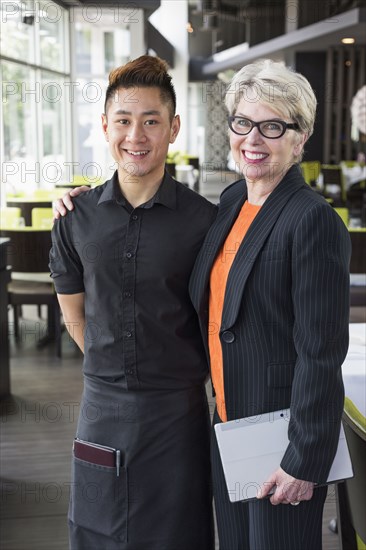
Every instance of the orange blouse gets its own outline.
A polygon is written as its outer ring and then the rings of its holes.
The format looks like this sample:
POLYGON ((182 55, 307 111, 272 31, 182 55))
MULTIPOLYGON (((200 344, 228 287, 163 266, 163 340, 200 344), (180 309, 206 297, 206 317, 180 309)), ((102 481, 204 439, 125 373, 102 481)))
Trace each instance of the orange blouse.
POLYGON ((221 324, 226 286, 229 273, 236 254, 248 230, 250 225, 259 211, 261 206, 251 204, 246 201, 243 206, 214 263, 210 277, 209 310, 209 324, 208 337, 211 372, 212 380, 216 395, 216 403, 219 416, 224 423, 227 419, 225 402, 222 349, 219 334, 221 324))

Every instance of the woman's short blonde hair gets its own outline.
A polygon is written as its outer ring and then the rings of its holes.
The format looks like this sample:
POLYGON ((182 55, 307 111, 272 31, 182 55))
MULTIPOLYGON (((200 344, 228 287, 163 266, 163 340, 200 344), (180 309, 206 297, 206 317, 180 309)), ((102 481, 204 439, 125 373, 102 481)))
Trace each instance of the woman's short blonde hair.
POLYGON ((245 66, 235 74, 226 92, 225 103, 230 115, 234 115, 239 102, 243 98, 249 102, 260 102, 269 107, 279 115, 288 118, 299 125, 300 132, 310 137, 313 132, 317 101, 313 90, 307 79, 302 75, 287 67, 283 63, 265 59, 245 66))

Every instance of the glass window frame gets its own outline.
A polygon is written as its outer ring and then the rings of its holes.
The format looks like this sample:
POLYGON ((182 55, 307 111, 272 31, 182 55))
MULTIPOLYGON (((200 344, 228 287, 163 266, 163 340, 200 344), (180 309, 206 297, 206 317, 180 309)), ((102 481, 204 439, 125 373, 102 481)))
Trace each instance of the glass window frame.
MULTIPOLYGON (((53 187, 53 183, 47 180, 43 171, 44 160, 43 125, 42 114, 43 110, 42 99, 44 91, 42 84, 42 74, 44 70, 55 82, 62 82, 61 89, 60 107, 62 114, 62 132, 60 142, 60 158, 64 159, 61 167, 62 181, 67 178, 70 172, 70 161, 73 157, 73 152, 71 114, 72 106, 70 99, 72 83, 70 61, 70 28, 69 11, 49 0, 42 0, 34 4, 33 12, 34 16, 33 36, 34 54, 30 62, 24 55, 23 59, 0 54, 0 63, 14 63, 27 68, 30 72, 29 82, 24 84, 25 88, 29 86, 28 90, 33 90, 37 101, 30 100, 31 121, 33 137, 36 143, 34 148, 35 160, 35 187, 53 187), (42 26, 41 17, 46 16, 38 11, 42 6, 46 6, 48 10, 54 8, 53 12, 47 16, 57 18, 60 26, 60 50, 62 54, 57 70, 41 63, 41 50, 40 31, 42 26)), ((3 159, 5 151, 4 120, 4 111, 6 107, 3 96, 0 109, 0 153, 3 159)), ((26 185, 27 173, 32 167, 20 165, 19 170, 19 180, 26 185)), ((2 186, 6 181, 7 172, 3 169, 2 186)), ((4 193, 1 193, 1 201, 5 202, 4 193)), ((6 22, 2 21, 3 29, 6 22)), ((55 156, 59 152, 55 151, 55 156)))

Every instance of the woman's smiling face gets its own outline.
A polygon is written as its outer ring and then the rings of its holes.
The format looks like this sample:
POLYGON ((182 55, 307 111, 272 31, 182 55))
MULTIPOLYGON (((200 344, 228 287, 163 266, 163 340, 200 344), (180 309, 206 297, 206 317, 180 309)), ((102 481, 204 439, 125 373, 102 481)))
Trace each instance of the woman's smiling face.
MULTIPOLYGON (((245 179, 254 183, 260 183, 275 186, 282 178, 291 165, 296 162, 296 158, 301 151, 306 140, 306 136, 292 129, 288 129, 281 138, 273 139, 264 137, 257 127, 253 127, 248 135, 238 135, 230 130, 230 144, 233 157, 245 179)), ((287 123, 295 123, 286 116, 281 116, 267 105, 259 101, 251 102, 242 98, 233 115, 247 118, 254 122, 273 120, 280 120, 287 123)))

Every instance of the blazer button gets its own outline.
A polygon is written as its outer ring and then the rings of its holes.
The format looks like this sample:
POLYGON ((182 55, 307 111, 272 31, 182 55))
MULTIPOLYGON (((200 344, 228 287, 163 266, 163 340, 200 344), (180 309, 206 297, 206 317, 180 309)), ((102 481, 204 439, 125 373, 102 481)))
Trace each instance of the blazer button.
POLYGON ((229 331, 224 331, 222 335, 222 340, 226 343, 233 343, 235 339, 235 335, 233 332, 229 331))

